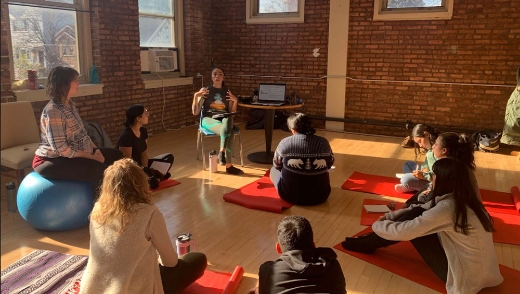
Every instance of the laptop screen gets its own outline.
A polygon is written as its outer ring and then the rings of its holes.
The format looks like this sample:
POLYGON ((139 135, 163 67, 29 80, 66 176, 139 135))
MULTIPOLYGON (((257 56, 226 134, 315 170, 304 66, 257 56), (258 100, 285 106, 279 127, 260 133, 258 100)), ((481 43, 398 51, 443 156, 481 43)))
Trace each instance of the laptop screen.
POLYGON ((286 86, 285 84, 274 84, 260 83, 259 86, 259 93, 258 100, 261 101, 282 102, 285 102, 285 98, 286 86))

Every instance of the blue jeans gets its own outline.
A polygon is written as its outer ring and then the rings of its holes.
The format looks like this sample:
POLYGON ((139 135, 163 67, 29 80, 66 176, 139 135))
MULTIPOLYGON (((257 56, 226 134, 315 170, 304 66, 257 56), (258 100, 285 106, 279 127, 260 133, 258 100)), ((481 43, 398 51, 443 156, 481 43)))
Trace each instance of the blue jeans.
POLYGON ((278 190, 278 183, 280 179, 281 173, 282 172, 278 170, 273 166, 270 170, 270 178, 276 189, 278 190))
POLYGON ((401 179, 401 184, 407 189, 411 192, 414 191, 418 191, 422 189, 425 185, 429 183, 429 181, 421 179, 416 178, 412 173, 417 168, 417 164, 413 161, 406 161, 403 167, 403 171, 405 174, 401 179))

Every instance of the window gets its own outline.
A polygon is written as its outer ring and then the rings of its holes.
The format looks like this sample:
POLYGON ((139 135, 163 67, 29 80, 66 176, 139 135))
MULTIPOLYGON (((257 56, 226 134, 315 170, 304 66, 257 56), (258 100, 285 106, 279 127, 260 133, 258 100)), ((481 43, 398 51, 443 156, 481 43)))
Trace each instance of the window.
POLYGON ((304 23, 304 12, 305 0, 246 0, 246 23, 250 24, 269 23, 304 23))
POLYGON ((59 65, 72 67, 80 73, 80 80, 86 83, 88 70, 91 63, 91 54, 89 13, 79 12, 75 10, 88 10, 88 0, 17 0, 21 5, 13 3, 8 5, 10 32, 10 42, 12 55, 12 81, 22 81, 26 79, 28 70, 36 70, 41 83, 43 83, 52 68, 59 65))
POLYGON ((375 0, 374 9, 374 20, 417 20, 440 19, 451 19, 453 12, 453 0, 375 0))
MULTIPOLYGON (((182 12, 183 5, 182 0, 139 0, 139 19, 140 41, 140 45, 145 51, 149 48, 175 48, 179 53, 179 63, 181 74, 184 74, 184 64, 183 39, 182 12)), ((146 63, 146 60, 141 61, 146 63)))

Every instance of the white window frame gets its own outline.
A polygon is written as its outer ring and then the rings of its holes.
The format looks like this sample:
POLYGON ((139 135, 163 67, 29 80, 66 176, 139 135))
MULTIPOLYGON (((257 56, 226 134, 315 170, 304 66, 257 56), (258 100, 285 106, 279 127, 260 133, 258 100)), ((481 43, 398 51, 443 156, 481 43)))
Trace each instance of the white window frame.
POLYGON ((404 8, 388 10, 385 9, 386 7, 387 0, 374 0, 374 12, 373 21, 388 21, 411 20, 440 20, 451 19, 453 14, 453 4, 454 0, 443 0, 443 4, 442 7, 435 7, 413 8, 404 8))
MULTIPOLYGON (((161 86, 156 86, 156 81, 154 80, 161 79, 159 80, 166 79, 177 78, 185 75, 185 62, 184 41, 183 0, 171 0, 173 3, 173 9, 174 13, 173 18, 173 31, 175 47, 171 47, 177 49, 179 62, 179 72, 164 73, 160 73, 158 77, 157 74, 151 74, 143 73, 142 76, 143 82, 147 88, 156 88, 161 86)), ((139 16, 154 16, 154 15, 142 13, 139 13, 139 16)), ((171 82, 170 80, 170 84, 177 85, 177 82, 171 82)), ((140 47, 143 48, 155 48, 153 47, 140 47)), ((186 84, 183 81, 181 84, 182 85, 186 84)))
POLYGON ((258 13, 258 0, 246 0, 246 24, 262 24, 285 23, 304 23, 304 16, 305 0, 298 0, 298 12, 280 13, 258 13))
MULTIPOLYGON (((78 62, 80 69, 80 75, 78 79, 81 84, 88 84, 90 80, 89 70, 93 63, 92 54, 91 29, 90 22, 90 12, 76 12, 76 28, 77 36, 76 40, 78 49, 78 62)), ((76 10, 82 10, 86 11, 90 9, 89 0, 74 0, 74 4, 54 2, 39 0, 17 0, 12 2, 47 7, 61 7, 76 10)), ((9 17, 7 17, 7 29, 10 64, 10 73, 12 88, 14 90, 27 89, 26 80, 16 80, 14 76, 14 65, 13 50, 11 38, 11 27, 9 17)), ((48 77, 38 79, 38 83, 45 85, 48 77)), ((9 15, 9 5, 7 5, 7 15, 9 15)))

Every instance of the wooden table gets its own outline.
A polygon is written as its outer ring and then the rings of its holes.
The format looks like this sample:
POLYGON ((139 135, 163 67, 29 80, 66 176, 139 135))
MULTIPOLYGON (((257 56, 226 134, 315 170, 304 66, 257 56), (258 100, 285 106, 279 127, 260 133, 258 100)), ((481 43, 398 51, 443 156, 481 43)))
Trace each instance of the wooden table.
POLYGON ((257 163, 272 164, 273 160, 273 154, 271 150, 273 128, 274 124, 275 110, 283 110, 301 108, 303 104, 288 105, 276 106, 269 106, 238 103, 238 106, 249 108, 261 109, 265 110, 264 119, 265 141, 266 147, 265 151, 251 153, 247 156, 250 161, 257 163))

